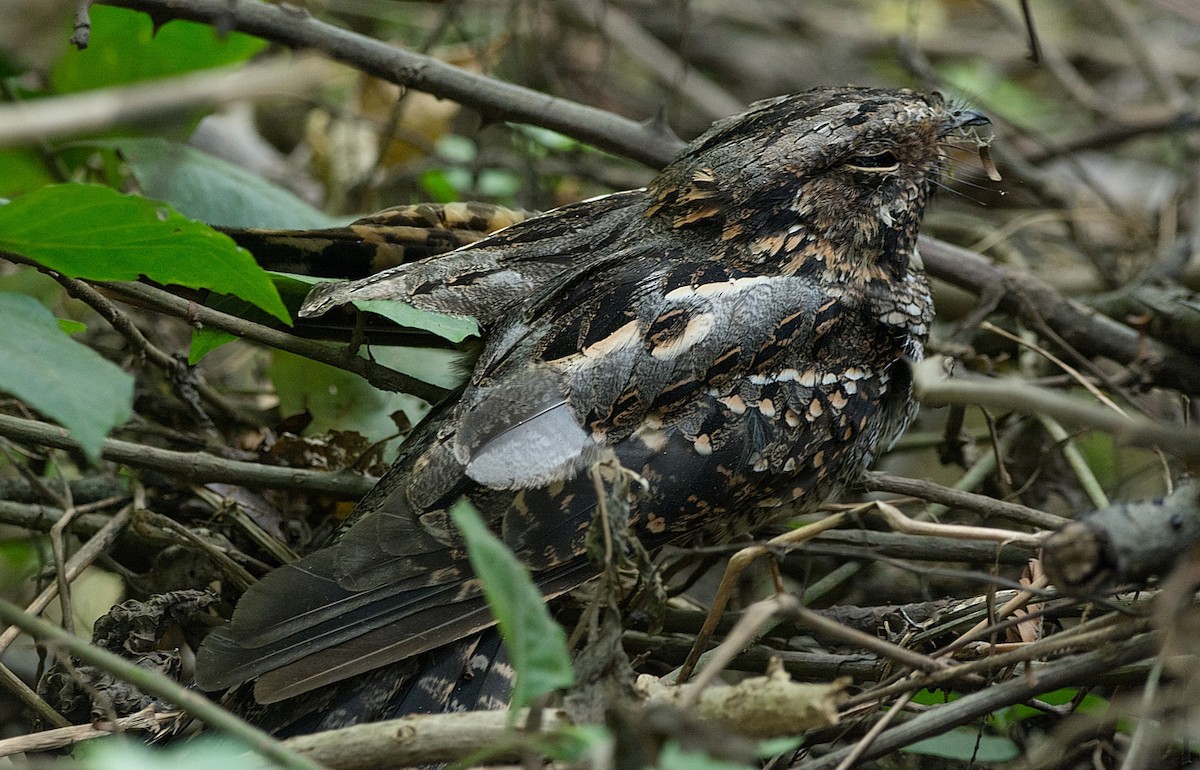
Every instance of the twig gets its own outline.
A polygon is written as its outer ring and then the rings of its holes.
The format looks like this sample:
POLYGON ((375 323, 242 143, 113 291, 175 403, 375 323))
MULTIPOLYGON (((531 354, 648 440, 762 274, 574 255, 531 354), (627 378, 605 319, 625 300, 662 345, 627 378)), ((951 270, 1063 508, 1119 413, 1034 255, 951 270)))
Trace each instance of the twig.
POLYGON ((250 725, 196 692, 188 690, 157 672, 142 668, 112 653, 97 647, 45 621, 30 615, 8 601, 0 600, 0 620, 17 626, 43 644, 60 648, 82 662, 101 669, 133 684, 144 692, 175 704, 193 716, 241 741, 257 753, 293 770, 323 770, 320 765, 288 748, 258 729, 250 725))
POLYGON ((1049 415, 1065 423, 1084 426, 1109 432, 1118 440, 1134 446, 1158 447, 1172 454, 1186 458, 1200 458, 1200 430, 1179 428, 1133 417, 1124 417, 1109 410, 1091 405, 1050 390, 1032 386, 1014 379, 997 380, 985 379, 939 379, 935 370, 941 365, 937 361, 929 360, 917 365, 914 372, 915 390, 920 402, 934 406, 955 403, 989 406, 1029 414, 1049 415))
POLYGON ((558 131, 600 148, 655 166, 663 166, 683 148, 680 140, 652 127, 604 111, 563 100, 526 88, 468 72, 430 57, 422 56, 318 20, 284 6, 257 2, 230 3, 226 0, 100 0, 104 4, 147 12, 160 24, 173 19, 185 19, 252 34, 287 47, 320 51, 369 75, 455 101, 479 111, 487 122, 508 121, 533 124, 558 131))
MULTIPOLYGON (((328 472, 273 466, 221 458, 203 452, 182 452, 160 449, 114 439, 105 439, 100 454, 105 459, 134 467, 161 471, 182 482, 224 482, 248 486, 276 488, 324 494, 347 500, 359 499, 372 489, 377 479, 345 471, 328 472)), ((0 415, 0 436, 35 445, 78 451, 80 446, 65 429, 42 422, 0 415)))
POLYGON ((1027 272, 993 264, 980 254, 922 235, 919 239, 922 256, 929 274, 979 295, 988 289, 999 290, 1002 309, 1017 312, 1034 326, 1047 325, 1068 344, 1086 355, 1106 357, 1123 364, 1136 366, 1145 377, 1156 384, 1194 394, 1200 392, 1200 361, 1154 339, 1149 339, 1133 329, 1063 296, 1047 283, 1027 272))
POLYGON ((309 95, 327 82, 333 70, 327 62, 312 57, 296 60, 255 64, 191 74, 144 83, 35 100, 0 107, 0 146, 35 142, 99 132, 120 125, 137 125, 179 113, 189 113, 202 106, 216 106, 237 101, 309 95))
POLYGON ((1033 547, 1040 546, 1043 536, 1014 531, 985 527, 945 524, 919 521, 904 515, 898 508, 884 501, 875 501, 876 509, 890 526, 896 531, 910 534, 943 537, 968 540, 981 540, 1002 543, 1013 543, 1033 547))
MULTIPOLYGON (((917 741, 965 724, 1003 707, 1023 702, 1051 690, 1091 681, 1097 676, 1123 665, 1141 660, 1153 654, 1158 649, 1161 634, 1149 633, 1118 643, 1104 646, 1092 652, 1039 668, 1036 676, 1015 678, 967 695, 955 701, 929 710, 883 733, 862 756, 863 760, 873 759, 917 741)), ((852 749, 842 749, 805 763, 806 770, 833 770, 849 755, 852 749)))
POLYGON ((92 0, 77 0, 73 24, 73 32, 69 40, 70 44, 81 50, 87 49, 91 31, 91 24, 89 11, 92 0))
MULTIPOLYGON (((74 580, 88 566, 104 553, 128 523, 131 510, 128 506, 117 514, 86 543, 57 572, 58 581, 50 584, 28 605, 26 612, 37 614, 44 610, 59 592, 61 584, 74 580)), ((0 665, 0 684, 6 687, 46 723, 64 728, 69 722, 51 708, 31 689, 6 667, 0 665)), ((7 649, 21 632, 16 626, 9 626, 0 636, 0 653, 7 649)))
MULTIPOLYGON (((520 757, 519 746, 513 746, 514 734, 509 724, 509 714, 504 711, 477 711, 439 714, 414 715, 392 720, 360 725, 292 738, 283 743, 286 747, 332 770, 369 770, 430 764, 456 760, 480 751, 506 746, 513 747, 490 755, 494 759, 520 757)), ((571 725, 569 717, 562 709, 548 709, 543 713, 542 730, 548 731, 571 725)), ((522 723, 523 713, 516 716, 517 723, 522 723)))
POLYGON ((29 263, 42 272, 49 275, 67 290, 68 294, 86 303, 111 325, 117 332, 123 336, 134 353, 145 358, 165 372, 173 385, 194 373, 196 389, 207 402, 229 417, 238 418, 237 410, 198 373, 188 372, 187 367, 180 359, 167 353, 151 343, 129 317, 99 292, 87 283, 47 269, 35 263, 29 263))
POLYGON ((691 651, 675 679, 680 684, 685 683, 691 675, 716 627, 736 584, 737 579, 746 568, 759 557, 770 554, 776 549, 804 542, 827 530, 839 526, 844 520, 844 514, 836 514, 822 520, 783 534, 772 539, 765 544, 747 547, 734 554, 730 559, 710 608, 705 624, 696 638, 691 651))
POLYGON ((1054 529, 1066 522, 1066 518, 1018 504, 948 487, 926 480, 911 479, 875 471, 868 471, 862 477, 861 484, 866 491, 900 494, 918 498, 950 507, 956 507, 977 512, 986 518, 1003 517, 1044 529, 1054 529))
MULTIPOLYGON (((63 515, 63 509, 37 504, 19 503, 8 500, 0 500, 0 523, 14 525, 28 530, 48 532, 50 527, 63 515)), ((90 535, 102 528, 112 517, 102 514, 86 514, 73 519, 71 530, 77 534, 90 535)), ((112 501, 104 501, 106 506, 122 500, 119 498, 112 501)))
POLYGON ((867 751, 878 737, 899 715, 903 709, 915 695, 916 691, 909 693, 902 694, 890 708, 849 751, 838 765, 836 770, 850 770, 867 751))
MULTIPOLYGON (((116 514, 67 561, 61 570, 62 577, 67 581, 73 581, 89 566, 107 550, 130 521, 133 506, 127 506, 116 514)), ((25 611, 32 615, 39 615, 50 603, 58 592, 58 583, 49 585, 32 601, 26 606, 25 611)), ((0 634, 0 655, 7 649, 20 633, 20 629, 11 625, 0 634)))
POLYGON ((206 307, 147 285, 135 283, 104 284, 106 291, 135 304, 143 305, 164 313, 217 329, 354 373, 378 388, 384 390, 409 393, 432 403, 436 403, 447 394, 448 390, 404 374, 357 355, 348 348, 307 340, 279 330, 206 307))
POLYGON ((141 711, 112 722, 93 722, 88 724, 65 726, 0 740, 0 758, 22 753, 43 752, 70 746, 95 738, 132 731, 147 731, 154 737, 179 717, 179 712, 155 713, 152 706, 141 711))

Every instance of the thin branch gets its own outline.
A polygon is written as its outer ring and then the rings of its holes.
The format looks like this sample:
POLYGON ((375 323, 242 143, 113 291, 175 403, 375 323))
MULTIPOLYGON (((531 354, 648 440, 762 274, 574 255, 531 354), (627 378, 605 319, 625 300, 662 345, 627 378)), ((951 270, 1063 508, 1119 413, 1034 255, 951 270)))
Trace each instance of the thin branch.
POLYGON ((22 753, 43 752, 75 745, 91 739, 129 731, 144 731, 155 737, 172 726, 179 716, 178 712, 155 713, 152 706, 131 715, 121 718, 114 722, 93 722, 88 724, 66 726, 0 740, 0 758, 22 753))
POLYGON ((381 390, 409 393, 432 403, 439 401, 450 391, 404 374, 357 355, 347 347, 311 341, 255 322, 209 308, 148 285, 137 283, 104 284, 106 290, 118 298, 199 324, 212 327, 274 348, 299 355, 356 374, 381 390))
MULTIPOLYGON (((200 452, 180 452, 155 448, 114 439, 106 439, 100 454, 105 459, 134 467, 160 471, 181 482, 223 482, 255 487, 265 487, 331 495, 340 499, 357 500, 370 491, 377 479, 346 471, 328 472, 274 466, 227 459, 200 452)), ((29 444, 78 451, 80 447, 67 430, 47 423, 0 415, 0 436, 29 444)))
POLYGON ((313 57, 205 71, 150 82, 35 100, 0 107, 0 146, 35 142, 94 133, 123 125, 140 125, 169 116, 192 112, 198 107, 219 106, 237 101, 310 95, 330 80, 333 70, 327 62, 313 57))
POLYGON ((940 379, 934 369, 940 367, 939 361, 927 361, 917 365, 914 378, 917 397, 923 403, 933 406, 955 403, 988 406, 1026 414, 1048 415, 1065 423, 1097 429, 1111 433, 1117 441, 1136 446, 1157 447, 1169 453, 1186 458, 1200 458, 1200 430, 1180 428, 1141 418, 1123 416, 1052 390, 1036 387, 1016 379, 940 379))
MULTIPOLYGON (((1149 633, 1053 664, 1038 668, 1035 676, 1019 677, 964 696, 956 701, 933 708, 882 734, 864 755, 863 760, 873 759, 915 742, 971 722, 1001 708, 1026 701, 1043 693, 1063 687, 1091 682, 1098 676, 1123 665, 1138 661, 1155 654, 1162 636, 1157 633, 1149 633)), ((805 762, 805 770, 834 770, 852 750, 847 748, 805 762)))
MULTIPOLYGON (((149 341, 128 316, 94 288, 85 282, 48 269, 36 264, 30 263, 45 274, 49 275, 62 285, 69 295, 86 303, 111 325, 122 336, 135 354, 141 356, 165 372, 172 383, 177 383, 192 374, 182 360, 165 352, 149 341)), ((210 404, 229 417, 238 418, 237 410, 198 373, 194 373, 197 392, 210 404)))
POLYGON ((1070 345, 1085 355, 1106 357, 1122 364, 1135 366, 1139 373, 1155 384, 1189 393, 1200 393, 1200 361, 1156 340, 1147 338, 1131 328, 1065 297, 1047 283, 1028 272, 994 264, 980 254, 922 235, 919 240, 922 258, 930 275, 977 294, 990 290, 999 291, 1001 309, 1018 313, 1036 328, 1045 324, 1070 345))
POLYGON ((976 512, 986 517, 1005 517, 1044 529, 1056 529, 1068 520, 1062 517, 1022 505, 948 487, 926 480, 911 479, 869 470, 862 477, 861 484, 866 491, 891 493, 910 496, 951 507, 957 507, 976 512))
POLYGON ((177 18, 248 33, 287 47, 320 51, 369 75, 455 101, 479 111, 486 121, 527 123, 558 131, 603 149, 659 168, 667 163, 682 149, 682 141, 648 123, 644 124, 602 110, 577 104, 523 87, 468 72, 431 57, 420 55, 318 20, 290 7, 247 0, 231 4, 228 0, 101 0, 101 4, 122 7, 148 13, 158 25, 177 18))
POLYGON ((212 727, 222 730, 245 744, 256 752, 292 770, 324 770, 320 765, 286 747, 265 733, 245 722, 195 691, 188 690, 157 672, 142 668, 106 650, 101 649, 39 618, 29 615, 8 601, 0 600, 0 620, 17 626, 43 644, 61 649, 85 664, 95 666, 133 684, 144 692, 176 705, 212 727))

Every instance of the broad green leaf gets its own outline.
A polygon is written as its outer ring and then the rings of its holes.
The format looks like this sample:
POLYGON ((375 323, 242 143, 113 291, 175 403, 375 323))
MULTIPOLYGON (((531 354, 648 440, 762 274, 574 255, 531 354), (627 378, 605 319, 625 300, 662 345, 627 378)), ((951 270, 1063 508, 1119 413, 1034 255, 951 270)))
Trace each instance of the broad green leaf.
POLYGON ((511 704, 512 713, 528 705, 541 695, 572 685, 574 680, 565 632, 550 616, 542 594, 532 581, 528 570, 486 526, 470 502, 462 498, 451 507, 451 516, 467 543, 469 560, 483 587, 488 604, 497 621, 516 675, 511 704))
MULTIPOLYGON (((465 316, 447 315, 421 310, 403 302, 388 300, 360 300, 351 303, 361 311, 373 313, 384 317, 403 327, 427 331, 455 343, 460 342, 468 337, 479 335, 479 328, 474 319, 465 316)), ((298 291, 298 285, 302 284, 310 288, 315 284, 325 282, 330 279, 281 273, 270 273, 276 277, 278 287, 281 294, 288 295, 298 291)))
POLYGON ((86 143, 119 150, 146 196, 169 204, 184 216, 221 227, 289 229, 325 228, 336 226, 340 221, 313 207, 292 193, 245 169, 191 147, 157 138, 120 139, 86 143))
POLYGON ((107 6, 95 5, 90 8, 92 31, 88 48, 84 50, 68 49, 51 71, 50 80, 56 93, 67 93, 94 89, 125 83, 148 80, 246 61, 268 45, 264 40, 239 33, 222 33, 210 25, 174 20, 156 31, 148 14, 107 6))
POLYGON ((981 763, 1007 762, 1020 756, 1020 749, 1014 742, 1004 737, 989 735, 980 736, 977 728, 963 727, 905 746, 902 751, 912 753, 958 760, 964 762, 973 761, 981 763))
POLYGON ((54 316, 33 298, 16 294, 0 293, 0 364, 0 390, 19 398, 47 417, 67 427, 92 462, 98 461, 103 440, 113 427, 123 424, 130 417, 134 382, 132 377, 94 351, 74 341, 63 332, 54 316))
POLYGON ((45 187, 0 207, 0 249, 15 252, 68 276, 100 281, 132 281, 144 276, 154 281, 236 295, 286 323, 291 320, 267 274, 255 263, 250 254, 238 248, 228 237, 203 224, 186 219, 164 204, 93 185, 65 184, 45 187))

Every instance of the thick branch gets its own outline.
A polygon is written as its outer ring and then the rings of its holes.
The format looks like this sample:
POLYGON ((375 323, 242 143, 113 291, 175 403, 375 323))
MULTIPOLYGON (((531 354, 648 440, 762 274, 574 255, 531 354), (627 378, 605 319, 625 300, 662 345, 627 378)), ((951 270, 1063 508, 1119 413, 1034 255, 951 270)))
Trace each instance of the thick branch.
POLYGON ((527 123, 559 131, 600 148, 657 167, 665 165, 683 147, 679 139, 655 125, 638 123, 602 110, 563 100, 526 88, 468 72, 428 56, 419 55, 315 19, 288 6, 243 0, 232 4, 226 0, 101 0, 101 4, 147 12, 159 25, 175 18, 205 23, 220 29, 242 31, 294 49, 314 49, 373 76, 459 102, 480 112, 485 120, 527 123))

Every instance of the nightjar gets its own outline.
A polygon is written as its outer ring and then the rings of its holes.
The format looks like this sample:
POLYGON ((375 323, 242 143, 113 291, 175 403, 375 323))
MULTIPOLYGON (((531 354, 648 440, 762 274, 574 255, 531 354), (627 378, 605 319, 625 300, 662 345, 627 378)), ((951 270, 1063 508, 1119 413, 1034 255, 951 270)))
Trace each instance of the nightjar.
POLYGON ((465 496, 528 567, 546 597, 560 595, 597 575, 585 554, 585 534, 597 502, 589 467, 612 456, 649 483, 631 502, 631 526, 646 547, 704 539, 723 542, 823 502, 862 472, 913 417, 909 362, 921 358, 933 307, 916 248, 917 225, 946 159, 946 146, 972 136, 986 118, 917 92, 853 88, 825 88, 757 103, 742 114, 715 123, 645 188, 587 200, 514 225, 475 244, 354 282, 320 285, 307 300, 303 314, 316 315, 355 299, 393 299, 433 312, 475 316, 484 334, 484 349, 457 401, 441 404, 405 443, 400 456, 334 543, 266 576, 243 596, 229 625, 210 634, 198 654, 196 682, 209 691, 257 678, 255 694, 261 703, 278 701, 464 637, 493 623, 447 509, 465 496))

